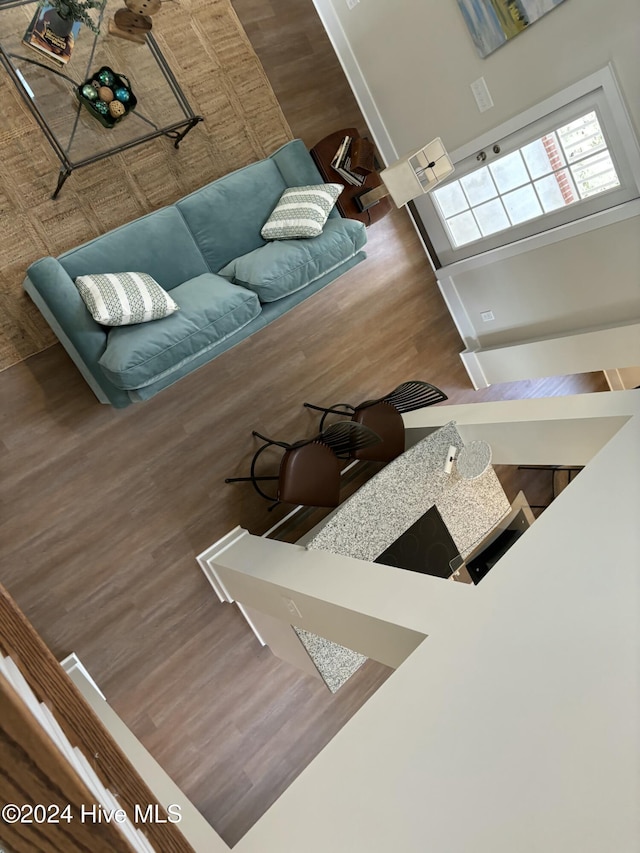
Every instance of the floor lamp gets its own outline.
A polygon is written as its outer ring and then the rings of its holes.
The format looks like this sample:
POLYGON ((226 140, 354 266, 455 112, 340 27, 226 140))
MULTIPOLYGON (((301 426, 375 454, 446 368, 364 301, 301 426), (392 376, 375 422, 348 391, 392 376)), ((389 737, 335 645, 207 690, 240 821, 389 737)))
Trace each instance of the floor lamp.
POLYGON ((399 159, 380 172, 382 184, 354 197, 354 201, 361 212, 365 211, 377 203, 383 198, 389 196, 398 208, 423 194, 427 193, 454 171, 454 166, 445 149, 440 138, 436 138, 423 147, 399 159))

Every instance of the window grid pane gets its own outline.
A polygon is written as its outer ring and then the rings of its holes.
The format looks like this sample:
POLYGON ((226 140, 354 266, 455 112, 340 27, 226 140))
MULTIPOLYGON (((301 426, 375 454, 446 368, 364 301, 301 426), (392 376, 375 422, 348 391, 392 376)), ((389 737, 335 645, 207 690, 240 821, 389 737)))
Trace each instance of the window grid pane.
POLYGON ((566 160, 555 132, 546 135, 525 146, 521 149, 529 173, 534 180, 566 165, 566 160))
POLYGON ((488 236, 503 230, 509 227, 510 223, 504 208, 504 205, 501 198, 495 198, 473 209, 474 214, 483 236, 488 236))
POLYGON ((482 236, 472 212, 468 210, 462 213, 450 218, 446 221, 453 245, 456 246, 463 246, 478 239, 482 236))
POLYGON ((525 184, 529 179, 520 150, 518 150, 498 160, 489 167, 496 184, 501 194, 509 191, 525 184))
POLYGON ((603 191, 619 186, 619 180, 608 152, 604 155, 597 155, 592 161, 583 161, 578 167, 571 167, 571 171, 576 182, 581 199, 588 198, 603 191))
POLYGON ((492 175, 487 167, 483 167, 460 179, 461 186, 468 200, 470 207, 473 207, 499 195, 499 192, 492 175))
POLYGON ((568 162, 572 163, 584 156, 588 156, 607 147, 595 111, 580 119, 560 128, 557 132, 562 146, 566 154, 568 162))
POLYGON ((528 221, 542 214, 542 208, 539 202, 535 191, 531 184, 528 184, 504 195, 503 200, 507 213, 512 224, 515 225, 528 221))
POLYGON ((447 219, 468 208, 468 201, 463 191, 459 180, 455 180, 436 190, 432 194, 437 203, 440 214, 442 218, 447 219))
POLYGON ((545 213, 551 212, 579 200, 578 192, 572 177, 570 171, 565 169, 543 177, 533 183, 545 213))
POLYGON ((595 111, 557 129, 490 164, 482 167, 434 192, 437 210, 449 233, 452 246, 456 248, 554 211, 597 194, 621 186, 595 111), (469 208, 445 211, 452 192, 459 198, 463 194, 469 208), (496 188, 493 196, 489 195, 488 177, 496 188))

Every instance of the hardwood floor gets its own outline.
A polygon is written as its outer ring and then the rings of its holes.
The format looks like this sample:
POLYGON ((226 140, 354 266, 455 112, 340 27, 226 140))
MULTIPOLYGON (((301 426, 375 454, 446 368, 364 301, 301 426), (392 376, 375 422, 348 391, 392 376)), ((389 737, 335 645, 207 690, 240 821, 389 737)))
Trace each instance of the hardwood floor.
POLYGON ((292 130, 310 148, 331 131, 346 127, 356 127, 363 135, 366 131, 366 125, 353 93, 346 83, 344 75, 311 0, 231 0, 233 5, 264 67, 292 130))
MULTIPOLYGON (((261 649, 234 606, 218 604, 194 557, 237 523, 260 534, 287 510, 271 513, 248 485, 224 485, 224 477, 245 471, 253 451, 252 428, 290 440, 309 434, 316 422, 302 401, 334 401, 384 393, 406 378, 424 378, 445 389, 452 402, 572 393, 606 388, 601 374, 522 383, 473 392, 459 358, 460 342, 406 212, 398 210, 369 229, 368 259, 290 313, 149 402, 118 411, 99 405, 60 346, 55 346, 0 374, 0 578, 58 658, 75 650, 117 712, 229 844, 235 843, 391 673, 371 660, 336 694, 261 649)), ((272 79, 291 127, 309 143, 342 124, 362 125, 353 112, 354 101, 331 56, 301 62, 307 43, 298 40, 319 26, 311 0, 236 0, 235 5, 272 79), (333 66, 332 98, 325 115, 316 91, 328 79, 317 68, 333 66)), ((307 40, 317 51, 331 50, 315 36, 307 40)))

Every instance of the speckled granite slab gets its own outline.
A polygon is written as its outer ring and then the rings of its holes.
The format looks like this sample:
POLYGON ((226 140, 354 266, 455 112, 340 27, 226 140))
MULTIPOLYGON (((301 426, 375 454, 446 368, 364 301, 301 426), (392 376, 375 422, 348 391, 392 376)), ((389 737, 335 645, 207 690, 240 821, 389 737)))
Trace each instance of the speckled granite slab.
MULTIPOLYGON (((319 532, 305 546, 372 562, 434 504, 437 508, 462 556, 466 556, 475 546, 510 510, 509 502, 492 468, 473 480, 460 478, 455 466, 450 474, 444 472, 445 458, 450 445, 460 448, 465 445, 453 421, 433 432, 385 467, 336 510, 319 532)), ((329 688, 334 693, 366 660, 362 655, 325 639, 296 628, 296 632, 329 688)))
POLYGON ((293 626, 295 631, 331 692, 335 693, 357 670, 368 658, 347 648, 302 629, 293 626))
POLYGON ((372 562, 435 503, 459 550, 464 554, 492 528, 509 509, 508 500, 492 468, 473 480, 465 480, 458 475, 455 464, 450 474, 444 472, 445 459, 450 444, 460 449, 464 444, 454 422, 450 422, 426 437, 384 468, 335 511, 320 531, 307 542, 306 548, 324 550, 372 562))

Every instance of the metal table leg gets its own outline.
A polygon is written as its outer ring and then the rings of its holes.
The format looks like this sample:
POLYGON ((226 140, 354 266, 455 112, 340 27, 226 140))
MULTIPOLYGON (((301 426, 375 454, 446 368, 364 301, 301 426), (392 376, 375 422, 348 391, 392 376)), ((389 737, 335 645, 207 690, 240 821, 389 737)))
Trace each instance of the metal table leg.
POLYGON ((67 167, 63 167, 60 171, 56 188, 54 192, 51 197, 52 199, 56 199, 63 186, 67 179, 70 175, 72 170, 67 167))

